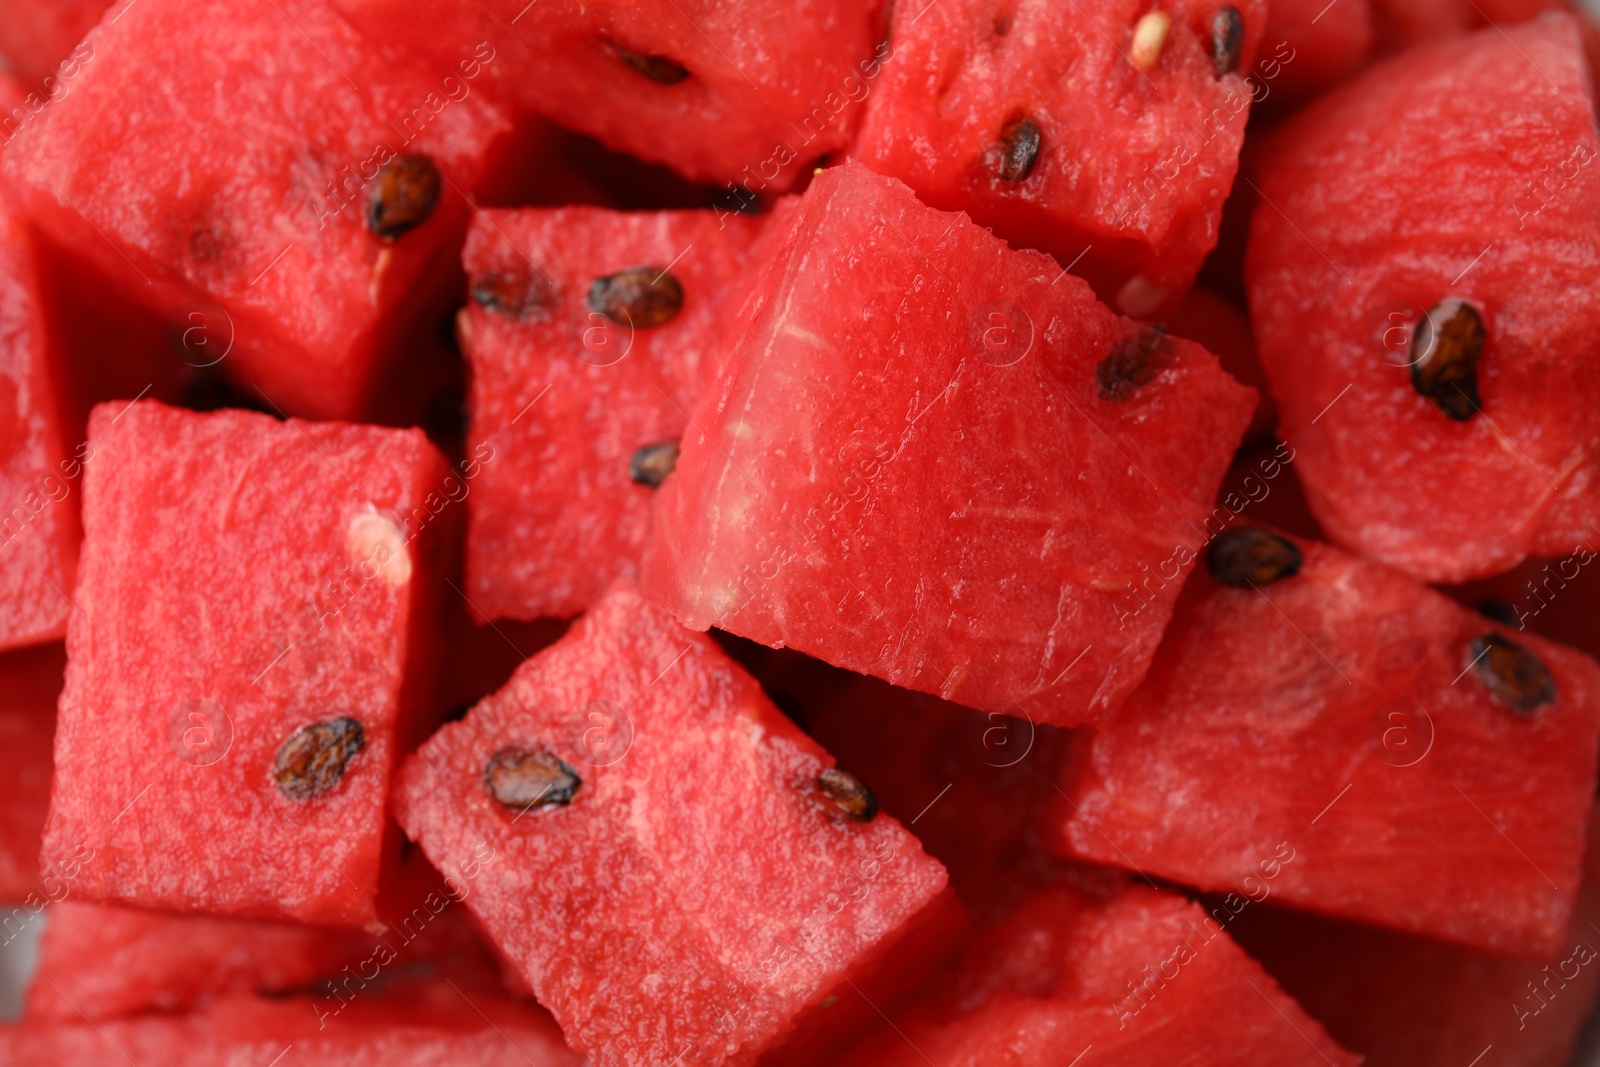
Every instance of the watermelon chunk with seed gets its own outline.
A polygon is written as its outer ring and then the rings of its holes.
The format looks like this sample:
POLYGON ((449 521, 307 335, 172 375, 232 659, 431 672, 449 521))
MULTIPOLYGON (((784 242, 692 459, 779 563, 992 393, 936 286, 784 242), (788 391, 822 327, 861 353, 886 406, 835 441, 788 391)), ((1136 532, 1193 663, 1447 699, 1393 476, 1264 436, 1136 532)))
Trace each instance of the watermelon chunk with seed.
MULTIPOLYGON (((10 770, 0 782, 0 901, 40 904, 49 892, 61 893, 59 885, 41 886, 39 876, 40 843, 48 809, 52 776, 52 753, 57 699, 62 686, 65 661, 63 645, 56 643, 0 656, 0 745, 6 753, 10 770)), ((7 942, 33 913, 24 916, 8 915, 0 933, 7 942)))
POLYGON ((372 923, 390 769, 419 720, 443 521, 429 509, 449 470, 420 432, 288 421, 236 410, 203 415, 143 402, 97 407, 90 419, 84 554, 68 641, 69 665, 55 742, 56 773, 43 862, 79 856, 74 895, 151 907, 336 923, 372 923))
POLYGON ((694 211, 623 213, 596 208, 486 212, 472 227, 465 255, 472 302, 460 320, 459 335, 472 372, 469 454, 482 468, 469 507, 466 592, 472 605, 489 618, 567 617, 580 613, 620 577, 636 578, 654 487, 670 471, 703 375, 717 353, 715 328, 725 296, 753 266, 748 254, 764 220, 694 211))
POLYGON ((467 195, 495 180, 513 134, 510 116, 479 92, 431 109, 442 98, 438 79, 361 37, 319 0, 252 0, 200 12, 180 0, 136 0, 98 26, 88 40, 95 52, 66 93, 26 124, 5 154, 5 170, 57 253, 76 266, 80 285, 126 292, 172 321, 184 338, 205 330, 212 347, 184 353, 186 361, 210 363, 284 412, 324 418, 358 416, 388 366, 413 335, 447 316, 460 278, 454 258, 466 227, 467 195))
POLYGON ((1221 211, 1235 174, 1253 92, 1246 78, 1266 23, 1266 3, 1185 0, 1155 8, 1137 0, 1118 0, 1065 8, 1046 0, 1000 5, 984 0, 896 4, 891 61, 873 94, 853 154, 873 169, 903 179, 934 207, 964 211, 1018 247, 1040 248, 1089 278, 1103 295, 1129 314, 1148 316, 1180 298, 1216 241, 1221 211))
POLYGON ((1259 526, 1240 526, 1214 541, 1205 571, 1194 575, 1146 683, 1111 724, 1074 738, 1061 778, 1060 839, 1070 854, 1211 890, 1259 897, 1264 889, 1282 903, 1512 955, 1548 959, 1561 950, 1578 888, 1600 736, 1600 666, 1580 653, 1492 622, 1384 566, 1259 526))
POLYGON ((1246 270, 1260 354, 1281 411, 1280 431, 1294 447, 1313 508, 1333 541, 1432 581, 1459 581, 1507 570, 1529 554, 1561 555, 1593 536, 1600 507, 1600 364, 1589 355, 1600 318, 1600 171, 1590 86, 1573 18, 1552 13, 1534 21, 1408 51, 1327 94, 1277 133, 1259 171, 1263 203, 1255 214, 1246 270))
POLYGON ((1034 895, 1009 919, 970 948, 959 965, 939 978, 925 994, 843 1059, 847 1067, 895 1067, 934 1063, 944 1067, 986 1067, 1002 1063, 1019 1067, 1163 1067, 1175 1063, 1203 1067, 1256 1063, 1354 1067, 1362 1061, 1336 1044, 1201 907, 1173 894, 1134 885, 1104 900, 1063 887, 1034 895))
POLYGON ((841 1019, 863 1021, 850 981, 881 1006, 922 976, 948 950, 946 873, 861 785, 775 709, 752 680, 704 636, 686 630, 620 583, 583 616, 563 639, 525 663, 503 689, 436 734, 402 767, 394 798, 397 818, 441 870, 469 863, 478 872, 467 904, 561 1024, 570 1044, 599 1065, 645 1062, 749 1063, 792 1040, 826 1052, 824 1033, 839 1036, 841 1019))
POLYGON ((763 269, 718 381, 699 400, 675 472, 658 491, 642 586, 690 628, 718 627, 770 646, 787 645, 828 662, 973 707, 1071 725, 1105 716, 1137 685, 1149 663, 1199 538, 1197 531, 1255 404, 1252 392, 1231 380, 1204 349, 1117 317, 1081 282, 1042 254, 1013 251, 963 217, 927 208, 902 184, 852 163, 821 173, 805 194, 784 244, 763 269), (1145 593, 1138 586, 1157 562, 1166 568, 1145 593))

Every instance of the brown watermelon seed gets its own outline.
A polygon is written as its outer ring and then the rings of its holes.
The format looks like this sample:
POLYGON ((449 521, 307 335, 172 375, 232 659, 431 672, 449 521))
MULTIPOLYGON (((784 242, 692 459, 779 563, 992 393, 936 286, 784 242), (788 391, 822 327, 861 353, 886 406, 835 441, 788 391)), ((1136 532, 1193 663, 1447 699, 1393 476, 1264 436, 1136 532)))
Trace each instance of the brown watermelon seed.
POLYGON ((1452 298, 1439 302, 1417 325, 1410 349, 1412 384, 1418 393, 1431 399, 1452 419, 1459 421, 1470 419, 1480 407, 1477 367, 1485 343, 1486 331, 1480 314, 1471 304, 1452 298))
POLYGON ((1224 531, 1212 542, 1207 555, 1207 566, 1210 573, 1219 583, 1234 587, 1263 586, 1297 574, 1303 565, 1303 554, 1293 542, 1263 527, 1249 526, 1224 531))
POLYGON ((481 306, 524 322, 542 321, 548 319, 553 301, 548 283, 541 277, 518 270, 490 272, 471 279, 470 297, 481 306))
POLYGON ((582 784, 582 780, 571 766, 549 751, 507 746, 494 753, 484 767, 484 784, 489 795, 504 807, 524 811, 536 808, 570 804, 582 784))
POLYGON ((332 791, 341 781, 354 757, 366 748, 364 729, 360 721, 347 717, 338 717, 302 727, 285 740, 276 754, 273 773, 278 788, 287 798, 298 801, 309 801, 332 791))
POLYGON ((399 155, 383 165, 370 190, 366 216, 367 227, 375 236, 393 241, 428 220, 437 206, 441 194, 442 178, 433 161, 427 155, 409 153, 399 155))
POLYGON ((1489 632, 1475 639, 1469 648, 1477 674, 1494 696, 1518 714, 1531 715, 1541 707, 1554 702, 1557 697, 1556 683, 1548 669, 1533 652, 1495 632, 1489 632))
POLYGON ((690 73, 684 66, 669 58, 661 55, 637 53, 623 48, 613 42, 606 42, 607 48, 624 64, 636 73, 655 83, 663 85, 674 85, 682 82, 688 78, 690 73))
POLYGON ((645 328, 660 326, 674 318, 681 308, 684 297, 682 286, 674 276, 661 268, 650 266, 636 266, 595 280, 588 291, 588 304, 591 310, 619 324, 645 328))
POLYGON ((675 469, 679 457, 680 447, 678 441, 668 441, 642 447, 635 452, 630 461, 629 470, 631 480, 652 489, 658 488, 675 469))
POLYGON ((1132 398, 1138 388, 1151 382, 1166 364, 1171 354, 1170 340, 1165 330, 1158 326, 1149 326, 1137 333, 1124 338, 1117 343, 1112 352, 1097 364, 1096 373, 1099 397, 1114 402, 1124 402, 1132 398))
POLYGON ((1237 71, 1241 59, 1244 40, 1244 22, 1241 14, 1235 6, 1228 5, 1219 8, 1213 15, 1211 21, 1211 57, 1216 75, 1220 77, 1237 71))
POLYGON ((1002 131, 998 144, 996 175, 1001 181, 1012 184, 1025 180, 1031 173, 1037 162, 1042 136, 1040 129, 1030 118, 1022 117, 1010 121, 1002 131))
POLYGON ((878 812, 878 801, 870 789, 859 778, 834 766, 825 770, 817 777, 817 787, 852 820, 865 823, 871 821, 878 812))

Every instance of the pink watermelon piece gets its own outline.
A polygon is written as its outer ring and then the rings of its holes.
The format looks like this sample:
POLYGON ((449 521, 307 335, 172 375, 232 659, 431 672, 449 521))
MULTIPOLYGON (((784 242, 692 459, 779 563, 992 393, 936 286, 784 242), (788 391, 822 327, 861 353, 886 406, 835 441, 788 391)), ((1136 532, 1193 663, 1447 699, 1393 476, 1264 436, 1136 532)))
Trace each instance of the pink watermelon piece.
POLYGON ((41 886, 38 858, 51 790, 53 742, 57 699, 61 689, 65 664, 64 648, 58 643, 0 656, 0 739, 12 770, 0 782, 0 902, 23 902, 26 907, 6 915, 0 925, 0 936, 9 941, 53 895, 59 897, 64 889, 57 882, 41 886))
POLYGON ((1546 959, 1560 951, 1578 889, 1600 737, 1600 666, 1580 653, 1494 623, 1386 567, 1259 527, 1241 527, 1213 543, 1214 572, 1195 575, 1145 684, 1113 723, 1075 739, 1062 776, 1059 811, 1064 847, 1075 856, 1168 878, 1206 890, 1272 897, 1286 904, 1512 955, 1546 959))
POLYGON ((20 215, 0 208, 0 650, 56 639, 65 634, 80 538, 75 487, 89 453, 85 445, 69 443, 68 420, 56 338, 47 317, 35 246, 20 215))
POLYGON ((1224 5, 1211 0, 1183 0, 1154 9, 1140 0, 1116 0, 1064 10, 1046 0, 998 6, 985 0, 943 0, 936 4, 896 4, 892 59, 872 97, 853 153, 874 170, 902 179, 933 207, 965 211, 1017 247, 1040 248, 1089 278, 1103 295, 1129 314, 1147 316, 1181 298, 1216 240, 1221 212, 1235 174, 1253 92, 1246 78, 1266 24, 1266 4, 1253 0, 1224 5), (1159 39, 1151 50, 1152 30, 1159 25, 1159 39))
POLYGON ((665 475, 716 349, 715 327, 725 296, 751 267, 749 252, 764 220, 699 212, 624 213, 582 207, 487 212, 472 225, 465 254, 472 302, 460 320, 459 335, 472 372, 469 454, 482 466, 469 506, 466 590, 472 606, 489 618, 570 617, 592 604, 618 577, 636 578, 648 526, 653 483, 665 475))
POLYGON ((707 638, 684 629, 621 583, 575 624, 567 636, 523 665, 504 688, 434 735, 401 770, 393 800, 399 821, 442 871, 473 863, 479 870, 468 905, 560 1023, 569 1043, 599 1065, 641 1062, 749 1063, 792 1038, 826 1050, 821 1032, 842 1036, 832 1015, 854 1011, 848 999, 874 969, 886 985, 919 979, 945 950, 946 873, 891 816, 877 813, 868 793, 773 707, 754 682, 707 638))
POLYGON ((1061 724, 1082 723, 1108 714, 1141 680, 1194 554, 1190 545, 1253 408, 1253 394, 1228 378, 1206 351, 1118 317, 1043 254, 1013 251, 965 218, 924 207, 903 184, 851 163, 821 173, 803 198, 787 239, 761 275, 718 382, 701 395, 675 472, 658 492, 643 577, 644 590, 692 628, 718 627, 763 644, 790 646, 824 661, 972 707, 1061 724), (1142 599, 1135 591, 1157 560, 1170 565, 1142 599))
POLYGON ((1280 430, 1295 449, 1313 507, 1333 541, 1429 580, 1459 581, 1507 570, 1529 554, 1562 555, 1591 537, 1600 511, 1600 366, 1587 355, 1600 310, 1600 171, 1585 164, 1598 154, 1589 82, 1572 17, 1552 14, 1522 25, 1419 48, 1373 68, 1314 103, 1278 134, 1260 170, 1264 206, 1255 213, 1247 275, 1259 349, 1281 411, 1280 430))
POLYGON ((961 961, 912 1004, 844 1059, 846 1067, 896 1067, 930 1063, 951 1067, 1075 1065, 1079 1067, 1164 1067, 1176 1063, 1204 1067, 1254 1063, 1354 1067, 1361 1059, 1339 1047, 1201 907, 1172 894, 1134 886, 1103 900, 1066 888, 1035 894, 1008 920, 971 947, 961 961))
POLYGON ((789 188, 821 157, 850 143, 865 99, 888 64, 883 0, 808 0, 784 5, 712 0, 635 3, 624 0, 544 0, 535 6, 508 0, 426 0, 336 0, 337 5, 373 39, 410 45, 441 75, 477 57, 498 91, 522 106, 631 155, 666 164, 695 180, 725 183, 742 198, 789 188))
POLYGON ((30 214, 81 276, 78 284, 129 293, 176 325, 186 339, 196 327, 209 332, 214 347, 185 353, 186 361, 210 363, 285 412, 324 418, 356 416, 398 350, 449 312, 460 280, 454 260, 470 212, 465 196, 499 178, 500 154, 510 152, 511 118, 479 92, 447 101, 436 78, 361 37, 318 0, 252 0, 213 11, 218 24, 179 0, 136 0, 97 28, 86 42, 96 51, 65 94, 26 124, 5 155, 5 168, 30 214), (192 56, 182 65, 165 61, 174 53, 192 56))
POLYGON ((448 469, 420 432, 288 421, 236 410, 202 415, 143 401, 95 408, 88 437, 95 451, 85 490, 85 548, 68 639, 69 665, 55 742, 56 776, 43 856, 46 863, 83 858, 72 891, 88 899, 256 917, 357 924, 372 922, 390 767, 404 749, 424 687, 442 522, 431 509, 448 469))

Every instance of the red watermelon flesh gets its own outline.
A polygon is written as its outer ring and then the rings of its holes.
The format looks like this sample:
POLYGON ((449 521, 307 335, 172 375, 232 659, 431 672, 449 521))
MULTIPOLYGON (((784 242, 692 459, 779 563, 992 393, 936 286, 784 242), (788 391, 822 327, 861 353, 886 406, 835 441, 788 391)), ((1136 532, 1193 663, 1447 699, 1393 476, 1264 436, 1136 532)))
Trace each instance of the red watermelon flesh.
POLYGON ((269 918, 346 923, 372 922, 388 776, 416 707, 413 686, 429 651, 418 640, 436 575, 439 527, 425 502, 447 476, 443 461, 419 431, 290 422, 236 410, 200 416, 143 400, 130 406, 102 405, 91 415, 83 561, 68 640, 69 667, 55 741, 56 775, 43 861, 83 860, 72 889, 90 899, 269 918))
POLYGON ((1270 95, 1263 103, 1272 108, 1299 103, 1317 94, 1364 66, 1375 48, 1378 37, 1373 6, 1369 0, 1276 0, 1269 4, 1263 48, 1272 50, 1280 63, 1278 76, 1269 81, 1270 95))
POLYGON ((1248 315, 1242 305, 1207 289, 1196 286, 1163 320, 1163 325, 1174 334, 1197 343, 1217 356, 1224 370, 1235 379, 1255 389, 1261 397, 1245 436, 1247 441, 1260 441, 1272 433, 1277 417, 1276 407, 1267 391, 1267 386, 1257 353, 1248 315))
MULTIPOLYGON (((69 56, 110 5, 109 0, 9 0, 0 14, 0 57, 9 62, 19 79, 50 92, 54 89, 46 79, 52 75, 70 80, 72 67, 67 63, 69 56)), ((76 54, 75 59, 92 58, 91 51, 76 54)))
POLYGON ((1281 409, 1280 430, 1295 448, 1313 508, 1334 541, 1432 580, 1457 581, 1504 571, 1529 554, 1562 554, 1589 536, 1600 511, 1600 365, 1587 355, 1600 313, 1600 170, 1585 164, 1598 153, 1588 80, 1572 18, 1553 14, 1503 31, 1493 29, 1396 57, 1325 96, 1278 133, 1259 172, 1264 203, 1255 215, 1247 268, 1260 354, 1281 409), (1477 403, 1462 399, 1459 419, 1412 385, 1415 333, 1432 308, 1441 323, 1470 315, 1449 300, 1474 307, 1483 326, 1479 340, 1439 345, 1440 360, 1477 358, 1477 403))
POLYGON ((965 212, 1018 247, 1040 248, 1091 279, 1104 297, 1129 314, 1147 316, 1180 298, 1216 241, 1221 210, 1235 173, 1253 91, 1245 80, 1266 23, 1266 4, 1253 0, 1226 6, 1238 17, 1239 38, 1220 75, 1212 56, 1212 27, 1225 6, 1212 0, 1180 0, 1155 14, 1171 25, 1155 58, 1143 70, 1133 62, 1135 28, 1153 10, 1141 0, 1115 0, 1065 9, 1047 0, 998 5, 985 0, 942 0, 938 4, 898 3, 884 79, 874 92, 853 153, 874 170, 901 178, 934 207, 965 212), (1036 151, 1013 151, 1020 122, 1031 122, 1036 151))
POLYGON ((75 487, 89 454, 83 446, 69 445, 68 414, 60 378, 57 343, 46 316, 45 301, 34 245, 19 214, 0 208, 0 650, 55 639, 65 634, 80 535, 75 487))
POLYGON ((375 40, 408 45, 441 70, 476 54, 499 92, 539 114, 630 154, 669 165, 692 179, 727 183, 743 193, 787 189, 819 158, 848 144, 886 56, 882 0, 803 0, 783 5, 723 0, 544 0, 534 6, 522 0, 337 0, 338 6, 375 40))
MULTIPOLYGON (((642 1062, 747 1063, 781 1044, 809 1007, 803 1040, 815 1037, 823 1002, 850 992, 844 982, 944 905, 945 871, 886 813, 856 822, 822 792, 817 780, 832 761, 771 705, 754 682, 707 638, 682 628, 620 584, 577 622, 567 636, 523 665, 505 688, 438 733, 402 768, 394 800, 399 821, 441 870, 478 857, 481 866, 468 905, 561 1023, 569 1042, 598 1065, 642 1062), (489 791, 494 761, 539 759, 570 803, 513 811, 489 791)), ((926 957, 932 940, 925 933, 907 945, 926 957)), ((924 958, 907 975, 921 977, 932 963, 924 958)))
POLYGON ((788 645, 833 664, 978 708, 1068 725, 1104 715, 1138 684, 1193 555, 1187 548, 1253 407, 1253 395, 1227 377, 1204 350, 1118 318, 1046 256, 1012 250, 964 218, 924 207, 904 185, 851 163, 821 173, 805 195, 785 247, 766 266, 718 383, 701 396, 677 468, 658 493, 643 586, 692 628, 719 627, 767 645, 788 645), (1160 559, 1175 566, 1147 609, 1131 599, 1133 582, 1160 559))
POLYGON ((1195 575, 1146 682, 1111 725, 1076 738, 1063 771, 1059 810, 1063 844, 1071 854, 1212 890, 1270 896, 1286 904, 1529 958, 1550 958, 1560 950, 1577 892, 1600 735, 1600 666, 1579 652, 1495 624, 1396 572, 1307 540, 1289 539, 1292 554, 1261 555, 1261 570, 1221 569, 1238 588, 1195 575), (1514 666, 1527 669, 1520 683, 1507 680, 1514 666), (1298 573, 1287 573, 1295 552, 1302 562, 1298 573))
POLYGON ((0 782, 0 902, 24 902, 27 906, 25 915, 8 914, 0 935, 6 940, 43 905, 47 895, 60 896, 62 886, 54 882, 49 886, 40 885, 38 863, 40 843, 48 808, 52 773, 52 750, 57 700, 62 684, 65 659, 63 646, 58 643, 0 656, 0 746, 7 754, 8 772, 0 782))
POLYGON ((714 327, 726 295, 750 268, 749 251, 763 220, 701 212, 624 213, 584 207, 549 210, 490 211, 473 223, 464 257, 474 300, 460 319, 459 334, 472 371, 469 456, 482 467, 470 502, 466 592, 473 607, 490 619, 576 616, 620 577, 636 578, 654 491, 629 475, 640 449, 678 443, 716 349, 714 327), (630 276, 641 301, 594 302, 591 289, 630 276))
POLYGON ((944 1067, 1102 1067, 1164 1067, 1176 1063, 1197 1067, 1258 1063, 1353 1067, 1361 1060, 1338 1046, 1199 906, 1173 894, 1135 886, 1104 900, 1063 888, 1035 895, 1005 923, 974 945, 955 969, 842 1061, 849 1067, 893 1067, 932 1063, 944 1067))
POLYGON ((233 343, 219 369, 289 413, 348 418, 362 411, 368 393, 394 353, 446 311, 460 281, 454 260, 469 210, 464 196, 492 178, 512 127, 508 115, 465 83, 451 100, 438 79, 361 38, 318 0, 256 0, 200 11, 180 0, 136 0, 96 29, 87 42, 96 50, 65 94, 29 122, 5 154, 5 167, 28 210, 82 276, 79 284, 126 291, 177 324, 199 313, 233 343), (414 189, 417 204, 428 203, 425 157, 438 175, 433 210, 404 214, 398 189, 414 189), (417 159, 414 183, 390 181, 405 158, 417 159), (367 221, 375 197, 390 211, 376 232, 367 221))

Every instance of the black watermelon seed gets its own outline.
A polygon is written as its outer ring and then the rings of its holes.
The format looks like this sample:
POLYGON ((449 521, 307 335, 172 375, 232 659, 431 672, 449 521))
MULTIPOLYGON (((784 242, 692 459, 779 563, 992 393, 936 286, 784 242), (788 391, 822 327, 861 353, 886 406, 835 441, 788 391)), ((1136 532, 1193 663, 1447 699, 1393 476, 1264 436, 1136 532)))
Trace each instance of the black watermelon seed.
POLYGON ((508 747, 496 751, 486 763, 483 774, 486 791, 495 801, 507 808, 522 810, 570 804, 583 783, 574 769, 550 751, 508 747))
POLYGON ((386 240, 394 240, 427 221, 437 206, 441 194, 442 178, 433 161, 425 155, 410 153, 397 156, 382 167, 371 188, 366 216, 367 226, 373 234, 386 240))
POLYGON ((1479 409, 1477 366, 1483 350, 1486 334, 1481 315, 1471 304, 1455 299, 1446 299, 1435 306, 1417 325, 1410 350, 1412 383, 1418 393, 1431 399, 1451 418, 1458 421, 1470 419, 1479 409))
POLYGON ((658 488, 676 467, 680 450, 679 442, 669 441, 643 447, 636 451, 630 460, 629 471, 631 480, 652 489, 658 488))
POLYGON ((1137 390, 1154 379, 1169 360, 1171 353, 1170 339, 1164 330, 1157 326, 1150 326, 1117 342, 1111 353, 1100 361, 1096 368, 1096 374, 1099 396, 1104 400, 1122 402, 1131 399, 1137 390))
POLYGON ((1233 587, 1263 586, 1297 574, 1303 565, 1303 554, 1293 542, 1263 527, 1249 526, 1224 531, 1212 542, 1207 555, 1208 570, 1219 583, 1233 587))
POLYGON ((1040 129, 1030 118, 1020 117, 1007 124, 1000 135, 995 155, 997 177, 1003 182, 1016 183, 1026 179, 1035 167, 1041 146, 1042 135, 1040 129))
POLYGON ((362 724, 353 718, 338 717, 303 727, 286 739, 276 754, 273 775, 279 790, 291 800, 307 801, 326 794, 338 786, 355 756, 364 750, 366 741, 362 724))
POLYGON ((633 52, 612 42, 607 42, 608 49, 624 64, 636 73, 655 83, 663 85, 675 85, 687 79, 690 73, 684 66, 665 56, 633 52))
POLYGON ((470 287, 470 295, 474 302, 488 309, 525 322, 543 321, 548 319, 554 300, 548 283, 542 276, 519 270, 490 272, 473 278, 470 287))
POLYGON ((1558 696, 1554 678, 1536 655, 1529 650, 1497 633, 1489 632, 1475 639, 1470 646, 1470 654, 1479 677, 1494 696, 1518 714, 1531 715, 1541 707, 1554 702, 1558 696))
POLYGON ((1236 7, 1230 5, 1221 7, 1213 14, 1211 21, 1211 57, 1216 75, 1220 77, 1238 71, 1244 40, 1244 24, 1242 16, 1236 7))
POLYGON ((878 812, 878 801, 870 789, 854 775, 835 767, 824 770, 817 780, 817 787, 852 820, 865 823, 872 820, 878 812))
POLYGON ((588 291, 588 304, 591 310, 619 324, 645 328, 660 326, 674 318, 681 308, 684 297, 682 286, 673 275, 660 268, 652 266, 636 266, 595 280, 588 291))

